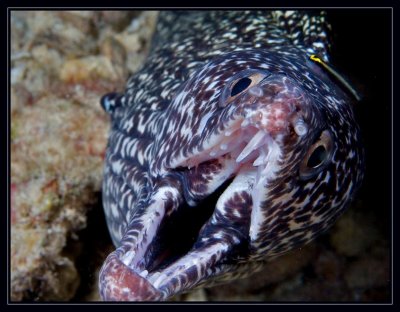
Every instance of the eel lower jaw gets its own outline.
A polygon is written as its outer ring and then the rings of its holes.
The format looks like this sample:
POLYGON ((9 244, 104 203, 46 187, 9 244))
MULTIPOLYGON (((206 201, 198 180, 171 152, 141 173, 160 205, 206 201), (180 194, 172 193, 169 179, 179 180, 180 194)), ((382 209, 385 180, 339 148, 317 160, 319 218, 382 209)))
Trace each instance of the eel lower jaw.
MULTIPOLYGON (((163 259, 153 258, 141 259, 132 257, 133 249, 129 249, 126 245, 122 245, 115 251, 108 256, 99 274, 99 284, 100 294, 103 300, 108 301, 156 301, 165 300, 174 295, 180 293, 187 291, 193 288, 201 282, 215 274, 218 274, 220 270, 220 260, 230 253, 232 246, 226 242, 218 242, 214 244, 207 243, 199 248, 193 248, 175 261, 167 260, 168 265, 162 264, 163 259), (151 262, 154 262, 162 262, 154 268, 151 262)), ((148 252, 157 242, 155 238, 148 237, 147 239, 152 240, 146 247, 141 244, 145 250, 136 250, 137 254, 148 252)))
POLYGON ((225 271, 227 266, 219 262, 227 256, 231 250, 231 246, 226 242, 220 242, 207 244, 197 249, 192 250, 188 253, 162 270, 151 272, 133 267, 125 263, 119 253, 118 249, 109 255, 100 272, 99 279, 99 284, 100 294, 103 300, 108 301, 156 301, 165 300, 174 295, 192 289, 208 278, 225 271))

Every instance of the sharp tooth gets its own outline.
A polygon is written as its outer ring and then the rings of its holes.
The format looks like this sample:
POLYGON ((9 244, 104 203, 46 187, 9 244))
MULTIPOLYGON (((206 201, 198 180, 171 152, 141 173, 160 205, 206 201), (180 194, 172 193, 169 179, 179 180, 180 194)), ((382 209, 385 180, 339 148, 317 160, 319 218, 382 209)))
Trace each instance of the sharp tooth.
POLYGON ((227 150, 228 146, 228 144, 224 143, 220 145, 220 149, 223 150, 227 150))
POLYGON ((155 281, 153 283, 152 281, 153 287, 158 288, 159 288, 159 286, 166 277, 165 274, 159 274, 159 275, 155 280, 154 278, 151 280, 155 281))
POLYGON ((146 270, 143 271, 138 274, 144 278, 146 278, 148 274, 148 271, 146 270))
POLYGON ((126 252, 124 256, 121 259, 122 262, 127 266, 131 265, 130 264, 133 260, 135 256, 135 252, 131 251, 127 251, 129 252, 126 252))
POLYGON ((263 164, 264 162, 264 155, 260 155, 253 163, 253 166, 259 166, 263 164))
POLYGON ((147 279, 150 283, 154 284, 154 283, 158 278, 161 274, 161 272, 153 272, 155 273, 150 273, 147 278, 147 279))
POLYGON ((250 155, 252 151, 253 151, 259 147, 264 143, 263 140, 266 136, 267 135, 263 130, 259 130, 255 135, 249 142, 242 151, 239 155, 236 160, 236 162, 240 162, 245 158, 250 155))
POLYGON ((231 136, 233 132, 232 128, 231 130, 229 130, 225 131, 225 136, 231 136))
POLYGON ((217 154, 213 149, 209 154, 211 157, 215 157, 217 154))
POLYGON ((253 162, 253 166, 259 166, 265 164, 267 160, 267 157, 268 151, 266 150, 266 146, 264 144, 264 149, 260 149, 260 154, 258 158, 253 162))

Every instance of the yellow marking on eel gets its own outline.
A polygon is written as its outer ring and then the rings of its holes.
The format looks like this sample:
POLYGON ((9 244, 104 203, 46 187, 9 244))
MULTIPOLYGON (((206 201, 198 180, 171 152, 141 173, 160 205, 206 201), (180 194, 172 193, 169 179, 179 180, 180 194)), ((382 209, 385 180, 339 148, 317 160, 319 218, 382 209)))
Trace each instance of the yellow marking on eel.
POLYGON ((349 90, 356 99, 357 101, 361 101, 361 97, 353 87, 344 79, 342 75, 341 75, 335 70, 333 68, 323 61, 317 56, 313 54, 311 55, 310 56, 310 60, 314 61, 314 62, 318 63, 331 74, 339 81, 341 82, 343 86, 349 90))

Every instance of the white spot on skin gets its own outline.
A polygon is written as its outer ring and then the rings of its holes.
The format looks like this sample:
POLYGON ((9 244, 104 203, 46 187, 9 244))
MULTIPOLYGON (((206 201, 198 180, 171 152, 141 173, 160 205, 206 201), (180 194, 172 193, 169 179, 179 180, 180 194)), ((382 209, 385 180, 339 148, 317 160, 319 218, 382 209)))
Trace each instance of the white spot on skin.
POLYGON ((202 133, 206 125, 206 124, 210 118, 213 114, 212 112, 209 112, 203 116, 200 122, 199 128, 198 132, 199 134, 202 133))
POLYGON ((284 13, 284 17, 287 18, 294 14, 296 12, 292 10, 289 10, 284 13))
POLYGON ((217 80, 215 81, 214 81, 208 85, 206 89, 207 91, 211 90, 215 89, 213 88, 220 82, 217 80))
POLYGON ((131 130, 133 126, 133 118, 129 118, 127 122, 124 124, 124 128, 127 132, 131 131, 131 130))
POLYGON ((233 215, 239 218, 241 217, 241 215, 239 211, 240 210, 234 209, 233 211, 233 215))
POLYGON ((315 42, 314 41, 313 46, 319 48, 323 48, 324 46, 324 44, 320 42, 315 42))
POLYGON ((114 173, 114 174, 119 175, 121 174, 123 166, 123 163, 119 160, 117 161, 115 161, 111 164, 112 170, 114 173))
POLYGON ((119 215, 120 213, 116 204, 115 203, 111 203, 110 205, 110 209, 112 217, 115 218, 119 218, 119 215))

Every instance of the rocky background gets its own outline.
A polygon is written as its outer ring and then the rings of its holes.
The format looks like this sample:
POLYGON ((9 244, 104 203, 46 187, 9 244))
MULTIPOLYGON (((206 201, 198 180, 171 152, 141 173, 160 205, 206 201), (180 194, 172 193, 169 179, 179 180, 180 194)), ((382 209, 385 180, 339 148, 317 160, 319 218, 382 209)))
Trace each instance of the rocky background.
MULTIPOLYGON (((11 58, 11 196, 10 219, 11 235, 10 300, 15 301, 98 301, 97 282, 98 271, 104 259, 113 248, 106 226, 101 204, 101 188, 102 168, 109 126, 108 116, 100 109, 99 100, 104 93, 123 90, 127 77, 139 68, 146 56, 157 15, 157 11, 11 11, 11 58)), ((360 87, 365 97, 358 111, 367 149, 367 169, 366 180, 356 201, 330 231, 308 246, 273 260, 266 269, 250 278, 233 282, 222 287, 204 288, 170 299, 174 301, 306 301, 387 302, 391 299, 390 240, 389 146, 390 83, 387 79, 390 58, 381 58, 376 62, 369 57, 382 52, 382 45, 389 44, 384 12, 353 13, 335 10, 328 13, 337 32, 334 37, 337 47, 333 52, 333 61, 346 72, 355 73, 355 85, 360 87), (378 43, 364 51, 362 44, 375 35, 378 43), (345 22, 351 23, 356 17, 358 22, 350 34, 345 22), (351 40, 356 50, 349 57, 347 40, 351 40), (376 23, 382 30, 370 26, 371 18, 379 19, 376 23), (369 121, 372 115, 378 120, 372 128, 369 121), (377 112, 375 106, 378 100, 382 108, 377 112), (359 31, 356 39, 351 35, 359 31)))

